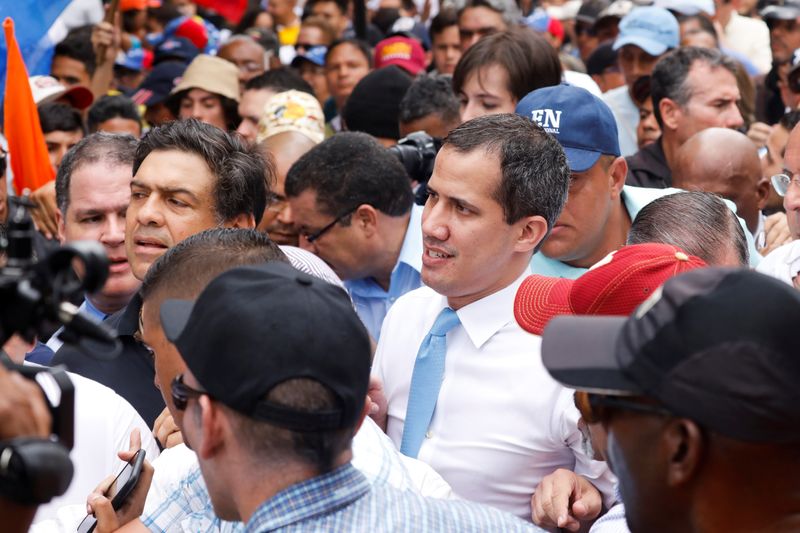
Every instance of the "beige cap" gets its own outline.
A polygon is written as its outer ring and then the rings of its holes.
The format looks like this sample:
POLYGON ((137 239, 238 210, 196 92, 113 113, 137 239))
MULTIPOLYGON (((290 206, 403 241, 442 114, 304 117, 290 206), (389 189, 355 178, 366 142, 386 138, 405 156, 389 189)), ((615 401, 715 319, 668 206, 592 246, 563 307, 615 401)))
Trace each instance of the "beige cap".
POLYGON ((203 54, 197 56, 189 65, 185 71, 181 80, 169 94, 173 95, 182 91, 195 88, 221 95, 236 101, 240 101, 238 70, 234 64, 218 57, 203 54))
POLYGON ((310 94, 295 90, 290 90, 273 95, 266 102, 259 121, 257 138, 258 142, 277 134, 290 131, 300 133, 306 136, 316 143, 323 142, 325 134, 325 126, 324 115, 318 100, 310 94))

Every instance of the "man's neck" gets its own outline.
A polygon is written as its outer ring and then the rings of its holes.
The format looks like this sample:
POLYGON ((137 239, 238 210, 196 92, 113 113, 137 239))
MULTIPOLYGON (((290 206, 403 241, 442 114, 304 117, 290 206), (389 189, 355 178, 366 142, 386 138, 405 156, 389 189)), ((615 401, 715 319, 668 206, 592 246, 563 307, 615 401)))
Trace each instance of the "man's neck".
POLYGON ((448 306, 456 311, 466 306, 492 295, 505 289, 511 285, 525 273, 529 269, 532 253, 524 253, 507 264, 505 268, 506 275, 496 282, 482 290, 469 295, 459 296, 447 296, 448 306))
POLYGON ((129 300, 122 301, 114 298, 114 300, 101 298, 91 297, 87 295, 86 299, 86 303, 97 311, 107 316, 113 314, 126 306, 129 300))
MULTIPOLYGON (((232 491, 239 517, 242 522, 247 523, 260 506, 281 492, 295 485, 319 476, 319 471, 307 464, 296 462, 282 462, 278 464, 263 463, 254 468, 245 468, 246 471, 240 472, 234 477, 229 477, 232 481, 228 488, 232 491), (264 472, 263 476, 257 473, 264 472)), ((334 465, 334 469, 352 460, 352 452, 348 451, 339 458, 334 465)))
POLYGON ((662 149, 664 153, 666 162, 670 170, 670 173, 673 173, 676 166, 677 153, 682 143, 680 143, 673 133, 663 132, 660 141, 662 145, 662 149))
POLYGON ((391 277, 399 258, 408 228, 411 214, 409 213, 400 217, 390 217, 383 215, 379 215, 383 220, 384 225, 387 229, 387 234, 385 238, 383 249, 378 252, 375 261, 376 267, 372 276, 378 284, 384 291, 388 291, 390 287, 391 277))
POLYGON ((276 25, 283 27, 287 27, 295 25, 298 21, 298 18, 296 14, 293 13, 282 20, 276 21, 276 25))
MULTIPOLYGON (((734 15, 734 10, 732 4, 717 4, 715 18, 722 28, 724 30, 734 15)), ((719 37, 723 37, 722 35, 719 37)))

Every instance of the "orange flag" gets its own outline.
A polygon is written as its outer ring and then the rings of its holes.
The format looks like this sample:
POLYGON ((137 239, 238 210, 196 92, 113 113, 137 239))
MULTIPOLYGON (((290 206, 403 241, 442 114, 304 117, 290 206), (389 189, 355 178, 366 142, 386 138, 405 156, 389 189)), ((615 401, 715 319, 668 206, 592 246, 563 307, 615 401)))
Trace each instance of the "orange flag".
POLYGON ((8 17, 2 22, 7 45, 7 68, 4 110, 4 133, 8 141, 10 161, 13 172, 15 189, 18 195, 26 188, 33 191, 54 179, 55 175, 50 162, 45 141, 40 125, 37 108, 30 88, 27 70, 14 34, 14 21, 8 17))

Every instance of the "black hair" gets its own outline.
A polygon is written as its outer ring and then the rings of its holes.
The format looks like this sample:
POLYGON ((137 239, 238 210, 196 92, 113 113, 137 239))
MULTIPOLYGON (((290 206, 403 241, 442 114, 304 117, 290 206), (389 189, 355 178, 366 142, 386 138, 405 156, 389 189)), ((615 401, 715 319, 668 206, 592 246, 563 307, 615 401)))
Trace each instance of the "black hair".
POLYGON ((39 106, 38 110, 40 125, 43 133, 46 134, 55 131, 80 131, 86 133, 80 112, 74 108, 66 104, 57 102, 51 102, 39 106))
POLYGON ((544 217, 547 222, 548 230, 552 229, 566 202, 571 173, 563 150, 558 142, 535 123, 524 117, 514 114, 495 114, 475 118, 464 123, 450 132, 443 142, 443 149, 447 147, 461 153, 469 153, 479 149, 498 157, 503 175, 494 196, 503 209, 506 223, 512 224, 524 217, 536 215, 544 217))
POLYGON ((256 149, 248 147, 239 136, 192 118, 181 121, 173 121, 151 129, 138 145, 133 167, 133 176, 137 173, 140 166, 146 157, 153 151, 166 150, 177 150, 200 156, 217 179, 214 185, 215 212, 220 223, 228 221, 242 214, 252 214, 257 224, 261 219, 265 209, 268 191, 267 183, 275 183, 275 169, 256 149))
POLYGON ((458 19, 457 14, 454 8, 450 7, 441 9, 437 15, 432 19, 429 31, 429 35, 433 41, 434 36, 439 34, 449 27, 458 25, 458 19))
POLYGON ((438 114, 444 123, 458 124, 460 120, 460 107, 458 99, 453 91, 450 77, 442 75, 425 75, 417 78, 408 89, 400 104, 399 113, 399 123, 407 123, 434 114, 438 114))
POLYGON ((83 165, 104 162, 110 166, 132 166, 138 142, 133 136, 125 134, 116 134, 104 132, 98 132, 84 138, 65 154, 57 171, 55 182, 56 201, 62 215, 66 215, 70 200, 70 186, 72 174, 83 165))
POLYGON ((667 53, 657 62, 651 75, 651 93, 655 118, 663 130, 663 123, 659 108, 662 99, 667 98, 684 107, 692 97, 692 88, 686 83, 691 67, 697 62, 703 62, 711 68, 723 68, 729 71, 735 78, 737 74, 737 67, 735 62, 717 49, 712 49, 696 47, 681 47, 667 53))
MULTIPOLYGON (((236 130, 239 125, 241 118, 238 113, 238 102, 226 96, 216 93, 210 93, 219 99, 223 112, 226 130, 232 131, 236 130)), ((177 93, 170 95, 164 103, 174 117, 180 117, 180 110, 181 102, 193 88, 188 88, 177 93)))
POLYGON ((358 132, 342 132, 330 138, 313 148, 292 165, 286 177, 285 187, 286 197, 296 197, 306 190, 316 191, 317 204, 320 211, 332 216, 337 216, 362 204, 368 204, 390 216, 400 216, 409 212, 413 203, 413 195, 409 178, 404 168, 395 155, 383 147, 370 135, 358 132))
POLYGON ((91 37, 92 25, 72 29, 63 40, 55 46, 53 57, 64 56, 83 63, 90 77, 93 76, 96 69, 96 56, 91 41, 91 37))
POLYGON ((325 58, 325 64, 327 65, 330 57, 334 49, 345 44, 349 44, 358 49, 367 60, 370 70, 373 66, 373 56, 371 48, 368 43, 356 38, 348 38, 346 39, 340 39, 333 42, 328 49, 325 58))
POLYGON ((689 254, 700 258, 710 265, 718 264, 732 247, 742 266, 748 265, 749 255, 747 243, 744 231, 735 214, 720 197, 713 193, 697 191, 691 191, 666 195, 651 202, 641 209, 632 223, 626 244, 661 243, 677 246, 689 254))
POLYGON ((244 90, 258 90, 265 89, 273 91, 277 93, 292 90, 297 90, 314 96, 313 88, 304 80, 300 76, 295 70, 283 67, 278 69, 269 70, 249 80, 245 83, 244 90))
POLYGON ((349 5, 349 0, 307 0, 304 10, 309 13, 311 12, 314 6, 318 3, 331 2, 335 3, 337 7, 342 14, 347 14, 349 5))
POLYGON ((96 132, 99 125, 108 120, 118 117, 135 121, 142 128, 141 118, 135 103, 129 97, 122 95, 104 95, 94 103, 89 110, 87 120, 90 133, 96 132))

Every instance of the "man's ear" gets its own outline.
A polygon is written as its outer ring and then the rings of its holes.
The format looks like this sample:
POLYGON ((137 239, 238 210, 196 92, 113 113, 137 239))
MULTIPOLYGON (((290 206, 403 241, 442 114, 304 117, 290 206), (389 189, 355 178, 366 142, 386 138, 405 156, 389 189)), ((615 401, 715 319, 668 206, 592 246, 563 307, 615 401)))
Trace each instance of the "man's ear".
POLYGON ((240 229, 252 229, 256 227, 256 223, 254 215, 251 213, 240 213, 233 218, 225 222, 222 226, 226 227, 240 229))
POLYGON ((58 231, 58 235, 57 236, 59 240, 62 245, 64 244, 66 239, 65 236, 65 220, 62 214, 61 209, 56 209, 56 219, 58 231))
POLYGON ((695 477, 701 465, 707 444, 705 436, 699 426, 690 419, 676 418, 671 420, 666 424, 663 435, 663 443, 666 447, 667 483, 669 487, 679 487, 687 484, 695 477))
POLYGON ((546 220, 541 216, 538 215, 534 216, 525 217, 514 224, 519 227, 519 232, 515 248, 516 252, 527 252, 535 249, 544 238, 547 233, 548 228, 546 220))
POLYGON ((681 117, 682 117, 682 108, 674 101, 668 98, 662 98, 659 103, 659 110, 661 117, 662 125, 662 129, 676 130, 681 117))
POLYGON ((376 208, 368 204, 361 204, 352 215, 351 225, 356 225, 358 229, 362 231, 366 237, 370 237, 378 231, 377 227, 378 223, 378 212, 376 208))
MULTIPOLYGON (((194 443, 196 453, 203 459, 209 459, 215 456, 223 446, 224 442, 225 429, 229 424, 220 406, 212 401, 206 394, 198 398, 198 403, 197 407, 200 411, 199 419, 200 428, 196 433, 201 436, 200 442, 194 443)), ((197 416, 197 412, 189 414, 185 412, 184 417, 189 416, 197 416)))
POLYGON ((619 197, 626 180, 628 170, 627 163, 624 157, 617 157, 611 164, 609 168, 609 173, 610 185, 612 194, 615 198, 619 197))
POLYGON ((759 210, 763 210, 766 206, 770 194, 771 186, 770 177, 762 176, 757 183, 757 188, 756 192, 757 198, 757 206, 759 210))

